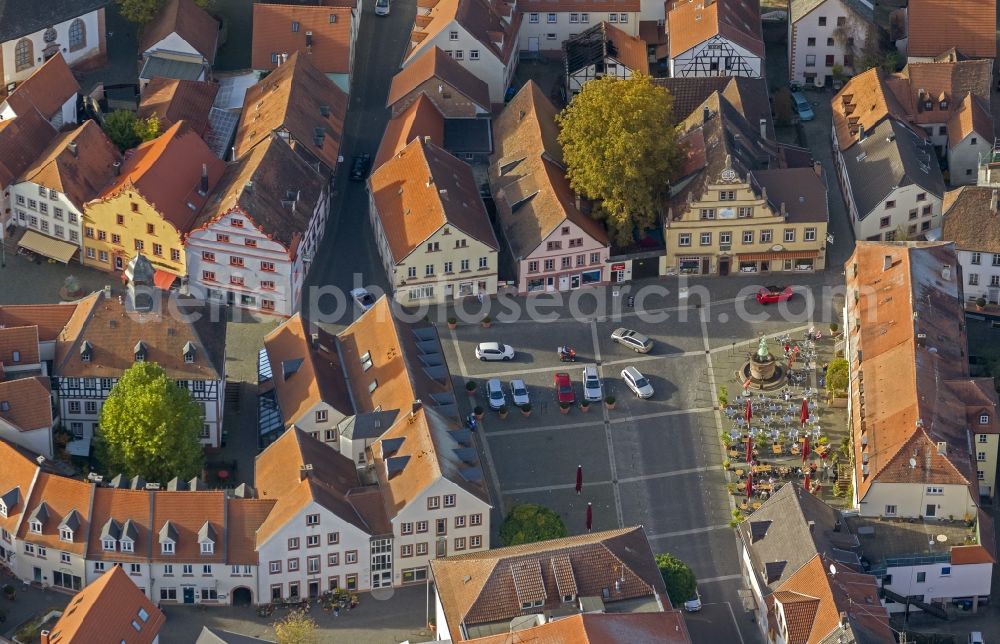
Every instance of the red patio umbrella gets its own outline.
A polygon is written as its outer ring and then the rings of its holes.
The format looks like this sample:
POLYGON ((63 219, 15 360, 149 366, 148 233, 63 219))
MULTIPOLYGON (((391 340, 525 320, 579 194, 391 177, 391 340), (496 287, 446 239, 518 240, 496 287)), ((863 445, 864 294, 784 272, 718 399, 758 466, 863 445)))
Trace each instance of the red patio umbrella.
POLYGON ((752 497, 753 489, 753 485, 752 478, 753 480, 752 472, 752 468, 748 473, 746 484, 746 496, 749 501, 752 497))
POLYGON ((803 487, 806 492, 810 492, 811 480, 810 473, 807 469, 804 479, 803 483, 803 487))
POLYGON ((797 355, 796 353, 791 353, 788 358, 788 369, 791 370, 795 362, 795 359, 797 355))
POLYGON ((810 449, 809 436, 807 435, 803 437, 802 454, 802 462, 805 463, 810 453, 810 449))
POLYGON ((593 517, 592 504, 588 502, 586 514, 586 527, 589 533, 592 528, 592 521, 593 517))
POLYGON ((744 416, 748 426, 753 417, 752 406, 751 401, 748 399, 745 404, 745 409, 744 416))
POLYGON ((747 437, 746 448, 746 463, 751 465, 753 458, 753 438, 749 433, 747 437))
POLYGON ((578 495, 581 494, 583 482, 583 474, 582 465, 578 465, 576 475, 576 479, 575 490, 578 495))
POLYGON ((800 422, 803 426, 809 420, 808 398, 803 398, 801 406, 800 415, 800 422))

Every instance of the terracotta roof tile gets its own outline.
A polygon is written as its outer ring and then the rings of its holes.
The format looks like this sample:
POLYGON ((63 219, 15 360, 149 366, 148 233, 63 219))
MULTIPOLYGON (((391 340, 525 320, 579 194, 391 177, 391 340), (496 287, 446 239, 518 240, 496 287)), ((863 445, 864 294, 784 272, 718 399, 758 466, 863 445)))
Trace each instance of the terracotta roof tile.
POLYGON ((957 108, 953 113, 947 125, 949 145, 956 146, 970 135, 975 134, 986 142, 994 139, 994 125, 990 111, 989 102, 980 97, 969 94, 962 99, 957 108))
POLYGON ((947 0, 911 0, 907 10, 907 23, 908 37, 907 54, 911 57, 934 57, 954 47, 965 56, 975 58, 996 58, 996 41, 995 30, 997 9, 996 0, 986 0, 956 4, 947 0))
POLYGON ((764 47, 761 24, 759 17, 760 9, 758 0, 680 0, 673 2, 668 1, 667 31, 669 35, 670 55, 676 57, 714 36, 720 35, 760 57, 764 58, 764 47))
MULTIPOLYGON (((0 325, 0 365, 9 368, 24 365, 40 364, 38 330, 38 326, 21 326, 9 327, 0 325), (18 355, 16 361, 14 355, 15 351, 18 355)), ((0 373, 0 379, 4 378, 0 373)))
POLYGON ((604 600, 607 605, 619 600, 658 596, 666 607, 670 606, 663 582, 642 527, 632 527, 480 552, 432 560, 431 569, 450 632, 459 633, 463 627, 513 619, 523 614, 516 592, 510 566, 532 561, 540 561, 546 592, 545 610, 562 605, 550 561, 554 556, 565 555, 570 558, 580 596, 602 596, 603 590, 608 589, 610 594, 604 600), (615 587, 619 581, 620 593, 615 587))
POLYGON ((199 189, 203 166, 207 166, 209 183, 209 195, 225 170, 225 163, 214 155, 202 139, 183 120, 172 126, 157 138, 142 144, 128 155, 121 169, 121 174, 106 187, 98 199, 103 201, 113 198, 123 191, 134 190, 157 210, 182 236, 189 231, 199 209, 205 203, 207 196, 200 193, 199 189))
POLYGON ((58 113, 66 102, 80 91, 80 87, 62 54, 58 52, 22 82, 15 89, 5 100, 18 116, 30 111, 32 107, 36 108, 46 119, 50 119, 58 113))
MULTIPOLYGON (((612 644, 654 642, 661 644, 682 644, 692 642, 680 611, 661 612, 621 613, 595 613, 577 614, 549 621, 544 624, 516 631, 522 641, 529 641, 535 644, 612 644)), ((511 634, 507 632, 489 636, 464 640, 472 644, 510 644, 511 634)))
POLYGON ((405 148, 413 139, 429 137, 431 141, 437 145, 443 145, 445 120, 431 100, 422 95, 396 117, 390 119, 387 125, 373 163, 376 170, 405 148))
POLYGON ((89 120, 74 130, 60 134, 52 143, 21 175, 17 182, 31 182, 64 194, 82 212, 85 203, 98 196, 113 174, 113 164, 123 158, 117 148, 107 137, 95 121, 89 120))
POLYGON ((192 231, 206 227, 230 213, 237 211, 244 213, 267 237, 282 244, 293 257, 309 227, 312 215, 326 194, 326 181, 281 138, 273 132, 266 141, 252 148, 249 153, 228 165, 226 171, 192 227, 192 231), (290 191, 296 196, 293 200, 287 199, 290 191))
POLYGON ((234 147, 237 158, 247 154, 252 147, 265 140, 275 131, 285 131, 294 142, 295 149, 310 159, 318 159, 332 173, 337 167, 348 100, 347 95, 310 62, 308 58, 296 52, 291 55, 288 60, 246 92, 242 117, 236 133, 234 147))
POLYGON ((552 12, 582 11, 599 12, 615 11, 624 12, 639 12, 641 4, 640 0, 521 0, 518 4, 519 11, 552 12))
POLYGON ((510 17, 510 9, 503 0, 440 0, 430 8, 425 20, 426 25, 421 28, 418 44, 412 47, 404 61, 404 67, 415 59, 426 45, 421 44, 431 41, 435 35, 456 22, 483 45, 486 50, 505 64, 509 61, 517 44, 522 12, 518 11, 510 17))
POLYGON ((205 81, 172 79, 161 77, 154 77, 143 90, 138 113, 139 117, 146 118, 155 115, 159 119, 162 131, 182 120, 187 121, 190 127, 204 139, 209 127, 209 115, 219 88, 218 84, 205 81))
POLYGON ((33 484, 41 471, 36 462, 28 455, 26 450, 19 449, 5 440, 0 440, 0 462, 4 463, 0 471, 0 496, 5 497, 11 492, 16 490, 16 501, 8 506, 6 516, 0 514, 0 527, 11 533, 15 533, 28 504, 33 484))
POLYGON ((175 32, 204 57, 210 65, 214 63, 218 42, 219 22, 192 0, 167 0, 156 18, 144 27, 140 47, 141 53, 146 51, 175 32))
POLYGON ((78 302, 55 304, 9 305, 0 306, 0 324, 4 327, 37 326, 38 342, 50 342, 55 341, 76 311, 78 302))
POLYGON ((942 238, 954 242, 957 249, 1000 254, 1000 193, 995 188, 975 186, 964 186, 947 193, 942 208, 943 213, 942 238))
POLYGON ((322 4, 311 6, 307 5, 255 3, 253 7, 252 68, 256 70, 271 70, 278 66, 272 59, 273 54, 300 52, 302 56, 308 57, 324 74, 350 74, 351 36, 353 27, 352 7, 335 7, 322 4), (292 24, 297 22, 298 30, 293 32, 292 24))
POLYGON ((120 565, 116 565, 89 584, 72 599, 60 618, 51 629, 49 641, 53 644, 70 644, 76 642, 126 642, 130 644, 152 644, 158 640, 158 635, 166 620, 164 614, 145 595, 126 574, 120 565))
POLYGON ((438 47, 435 46, 419 54, 405 67, 394 76, 391 82, 386 107, 390 107, 406 96, 427 80, 435 78, 463 94, 483 109, 489 111, 491 107, 488 85, 438 47))
POLYGON ((0 381, 0 418, 12 424, 18 431, 29 431, 52 427, 53 423, 50 383, 48 377, 31 377, 5 381, 0 381))
POLYGON ((144 490, 135 490, 106 487, 96 487, 94 491, 87 557, 88 560, 127 562, 143 562, 149 560, 154 545, 158 551, 160 546, 156 543, 157 535, 151 530, 153 515, 153 497, 151 492, 144 490), (135 531, 134 551, 130 553, 118 549, 114 551, 104 551, 101 538, 110 521, 114 521, 117 530, 121 531, 128 521, 135 531))
POLYGON ((37 534, 29 531, 29 521, 23 521, 17 533, 18 539, 47 547, 53 550, 64 551, 79 555, 85 555, 87 548, 93 484, 48 473, 42 471, 38 476, 25 509, 25 513, 28 519, 43 502, 47 507, 47 517, 42 523, 42 534, 37 534), (60 523, 75 510, 80 520, 80 526, 73 535, 73 543, 60 540, 60 523))
POLYGON ((232 498, 227 500, 227 516, 226 535, 227 543, 226 554, 226 563, 232 565, 258 565, 258 554, 256 550, 256 535, 258 530, 263 524, 276 503, 275 499, 240 499, 232 498))
POLYGON ((225 543, 226 496, 223 491, 162 491, 152 492, 153 518, 152 523, 153 539, 151 557, 155 562, 177 562, 222 563, 226 561, 225 543), (217 537, 212 554, 200 554, 199 533, 207 522, 211 525, 217 537), (162 554, 160 543, 160 532, 168 521, 177 534, 174 554, 162 554))
POLYGON ((410 142, 404 149, 382 165, 371 175, 369 182, 372 198, 390 249, 396 262, 401 262, 443 226, 452 226, 492 249, 499 248, 470 166, 436 145, 418 138, 410 142))
POLYGON ((24 112, 15 118, 0 121, 0 187, 6 189, 39 157, 56 137, 58 133, 47 120, 33 109, 24 112))

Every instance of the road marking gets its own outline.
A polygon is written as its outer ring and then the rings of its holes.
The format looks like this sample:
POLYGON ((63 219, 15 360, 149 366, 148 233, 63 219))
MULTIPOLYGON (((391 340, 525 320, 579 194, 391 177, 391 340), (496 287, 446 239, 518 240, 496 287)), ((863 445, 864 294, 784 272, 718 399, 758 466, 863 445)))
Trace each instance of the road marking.
POLYGON ((460 373, 466 380, 469 376, 464 359, 461 353, 456 331, 451 329, 449 332, 451 339, 459 364, 460 373))
POLYGON ((741 632, 733 610, 730 602, 725 602, 728 608, 731 615, 732 620, 741 644, 745 644, 744 639, 741 632))
POLYGON ((715 582, 730 581, 739 579, 743 579, 741 574, 733 574, 731 575, 726 575, 709 578, 700 578, 697 580, 698 584, 713 583, 715 582))
MULTIPOLYGON (((624 527, 623 513, 620 490, 618 480, 609 412, 607 405, 601 404, 606 440, 608 448, 608 453, 613 494, 615 503, 616 515, 619 527, 624 527)), ((598 375, 604 383, 604 375, 601 360, 600 346, 596 319, 590 321, 590 324, 595 357, 597 364, 598 375)))
POLYGON ((480 432, 473 432, 479 435, 479 442, 482 447, 483 455, 485 456, 489 469, 491 481, 496 494, 490 496, 496 496, 496 505, 502 517, 506 515, 503 503, 503 495, 496 469, 489 446, 485 430, 485 421, 479 421, 480 432))
POLYGON ((680 410, 674 410, 629 416, 625 418, 618 418, 608 421, 613 424, 619 424, 642 420, 654 419, 658 418, 682 415, 696 413, 703 413, 713 411, 714 407, 700 407, 680 410))
POLYGON ((692 351, 652 355, 639 355, 629 358, 613 360, 606 362, 604 366, 611 366, 623 364, 632 364, 645 362, 659 359, 678 358, 697 356, 705 354, 703 350, 692 351))
MULTIPOLYGON (((502 491, 506 495, 525 494, 541 492, 575 489, 575 483, 571 484, 563 484, 525 488, 521 488, 502 491)), ((610 485, 611 481, 585 481, 584 487, 610 485)))
POLYGON ((525 434, 547 431, 553 431, 573 429, 584 427, 594 427, 603 425, 603 421, 595 421, 597 420, 583 423, 572 423, 525 428, 509 430, 502 430, 494 432, 494 437, 502 437, 514 435, 525 434))
POLYGON ((652 535, 649 535, 649 539, 671 538, 681 536, 685 536, 705 533, 717 530, 731 529, 729 525, 725 524, 726 525, 721 525, 677 531, 652 535))
MULTIPOLYGON (((527 374, 550 372, 553 373, 560 370, 561 367, 555 366, 543 367, 528 369, 513 370, 481 374, 473 374, 472 377, 480 378, 484 379, 518 377, 527 374)), ((587 364, 586 361, 581 360, 577 362, 582 365, 587 364)))
POLYGON ((721 466, 708 466, 661 473, 657 473, 619 479, 619 483, 626 483, 637 482, 690 474, 723 469, 721 466))

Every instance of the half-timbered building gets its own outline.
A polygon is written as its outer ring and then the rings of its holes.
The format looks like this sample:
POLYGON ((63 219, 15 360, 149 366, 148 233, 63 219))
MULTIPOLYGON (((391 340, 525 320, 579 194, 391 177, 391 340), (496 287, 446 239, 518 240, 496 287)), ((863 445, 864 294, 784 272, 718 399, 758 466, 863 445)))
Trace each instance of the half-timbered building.
POLYGON ((759 0, 678 0, 671 3, 667 19, 670 53, 670 75, 683 77, 696 76, 734 76, 761 77, 763 72, 764 45, 759 14, 759 0))

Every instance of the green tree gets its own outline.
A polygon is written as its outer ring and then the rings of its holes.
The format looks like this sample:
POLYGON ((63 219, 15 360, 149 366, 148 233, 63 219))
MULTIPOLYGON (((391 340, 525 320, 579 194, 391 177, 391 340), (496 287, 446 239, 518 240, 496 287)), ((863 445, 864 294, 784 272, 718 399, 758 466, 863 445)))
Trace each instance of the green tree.
POLYGON ((775 123, 780 126, 787 126, 791 124, 793 115, 792 97, 790 91, 787 87, 783 87, 775 93, 773 100, 773 106, 775 117, 775 123))
POLYGON ((158 117, 154 114, 145 119, 137 118, 135 122, 134 131, 141 141, 149 141, 158 137, 161 133, 161 123, 158 117))
POLYGON ((836 395, 846 392, 849 381, 849 364, 847 360, 843 358, 838 358, 831 361, 827 367, 826 378, 826 387, 829 392, 836 395))
POLYGON ((277 621, 274 625, 278 644, 313 644, 317 642, 316 623, 302 611, 294 611, 281 620, 277 621))
POLYGON ((692 570, 687 564, 668 553, 655 555, 655 560, 664 581, 671 603, 676 607, 687 601, 695 598, 697 594, 696 578, 692 570))
POLYGON ((102 128, 110 140, 122 151, 135 147, 141 140, 138 134, 136 125, 139 120, 134 113, 120 108, 104 117, 102 128))
MULTIPOLYGON (((143 26, 155 17, 167 0, 117 0, 120 12, 123 17, 130 21, 143 26)), ((211 10, 214 0, 195 0, 196 4, 207 10, 211 10)))
POLYGON ((165 482, 176 476, 184 479, 196 476, 200 473, 203 457, 199 436, 203 423, 202 409, 192 398, 188 390, 177 387, 160 366, 150 362, 137 362, 125 372, 111 391, 101 410, 97 447, 99 456, 107 468, 107 473, 121 472, 130 477, 139 475, 152 482, 165 482))
POLYGON ((598 202, 596 216, 603 217, 616 242, 623 245, 630 243, 637 228, 640 232, 655 225, 661 197, 679 168, 682 157, 673 115, 673 98, 665 89, 653 84, 648 76, 639 74, 625 81, 606 76, 589 82, 557 118, 560 129, 559 137, 570 183, 574 190, 598 202))
POLYGON ((535 504, 523 504, 514 507, 503 522, 499 532, 501 543, 505 546, 516 545, 560 538, 567 536, 567 529, 561 517, 553 511, 543 506, 535 504))

